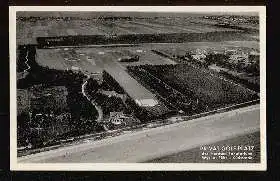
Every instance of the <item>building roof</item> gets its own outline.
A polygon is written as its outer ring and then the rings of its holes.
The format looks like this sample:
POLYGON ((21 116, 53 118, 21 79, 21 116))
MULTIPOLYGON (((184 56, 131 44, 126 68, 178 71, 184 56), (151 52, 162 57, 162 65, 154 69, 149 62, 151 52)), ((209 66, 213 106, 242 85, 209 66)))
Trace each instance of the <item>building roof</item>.
POLYGON ((154 99, 139 99, 141 100, 137 99, 135 101, 139 106, 144 107, 152 107, 158 104, 158 101, 154 99))

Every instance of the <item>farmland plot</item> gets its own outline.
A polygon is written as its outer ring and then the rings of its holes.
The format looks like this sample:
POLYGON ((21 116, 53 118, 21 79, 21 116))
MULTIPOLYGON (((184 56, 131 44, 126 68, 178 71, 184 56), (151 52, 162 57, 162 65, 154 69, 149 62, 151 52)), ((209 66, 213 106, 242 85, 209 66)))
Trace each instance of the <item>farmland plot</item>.
POLYGON ((128 29, 135 34, 148 34, 154 31, 153 29, 151 32, 151 29, 146 27, 141 26, 134 24, 131 22, 122 22, 117 25, 122 28, 128 29))
POLYGON ((164 82, 174 88, 183 93, 190 91, 194 92, 196 97, 203 102, 205 106, 208 106, 208 110, 215 109, 231 105, 259 99, 258 95, 254 92, 247 89, 237 84, 234 84, 228 81, 223 80, 216 76, 200 70, 200 69, 192 67, 186 64, 177 64, 175 65, 153 66, 144 66, 144 68, 152 74, 155 75, 164 82))

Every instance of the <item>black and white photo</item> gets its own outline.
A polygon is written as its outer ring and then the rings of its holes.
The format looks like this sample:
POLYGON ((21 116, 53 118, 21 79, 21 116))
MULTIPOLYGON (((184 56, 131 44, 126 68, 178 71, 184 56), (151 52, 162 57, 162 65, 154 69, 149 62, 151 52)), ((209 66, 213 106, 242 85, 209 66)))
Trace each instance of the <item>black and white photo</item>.
POLYGON ((11 168, 17 170, 158 170, 266 170, 266 119, 265 108, 266 104, 265 67, 265 8, 260 6, 242 7, 224 7, 220 6, 198 7, 181 6, 177 7, 69 7, 10 7, 10 38, 11 144, 11 168))

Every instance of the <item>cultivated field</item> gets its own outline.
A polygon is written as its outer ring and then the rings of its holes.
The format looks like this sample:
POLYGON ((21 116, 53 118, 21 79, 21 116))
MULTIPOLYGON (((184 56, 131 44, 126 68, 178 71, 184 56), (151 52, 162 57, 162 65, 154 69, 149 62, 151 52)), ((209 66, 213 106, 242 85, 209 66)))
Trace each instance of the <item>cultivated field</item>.
POLYGON ((17 89, 17 114, 21 114, 21 113, 26 111, 30 109, 30 94, 28 90, 24 89, 17 89))
POLYGON ((175 65, 149 66, 140 66, 147 71, 153 76, 180 92, 188 96, 193 94, 194 97, 191 99, 196 99, 206 107, 206 110, 211 110, 227 106, 229 105, 241 103, 257 99, 259 98, 256 93, 245 88, 237 84, 222 79, 213 74, 209 74, 209 72, 201 69, 195 68, 186 64, 179 64, 175 65))
POLYGON ((59 48, 55 49, 37 49, 36 52, 36 60, 38 64, 44 67, 48 66, 47 67, 60 70, 67 70, 82 71, 82 72, 87 74, 87 72, 98 72, 102 71, 101 67, 103 66, 101 65, 97 65, 97 61, 99 61, 100 60, 95 57, 98 56, 91 53, 87 54, 86 54, 76 49, 70 49, 59 48))
POLYGON ((50 37, 63 36, 86 35, 116 35, 139 34, 156 34, 179 33, 198 33, 221 32, 225 32, 229 31, 236 32, 240 31, 228 28, 216 27, 210 24, 206 24, 202 22, 194 23, 201 18, 197 16, 189 17, 163 17, 149 17, 143 18, 131 17, 127 18, 119 16, 114 19, 107 19, 102 18, 98 15, 94 16, 70 18, 72 17, 62 17, 55 13, 54 16, 49 15, 49 17, 39 17, 42 15, 39 13, 31 18, 27 14, 20 13, 17 18, 17 44, 36 44, 36 37, 50 37))
MULTIPOLYGON (((222 41, 220 42, 191 42, 187 43, 161 44, 153 44, 148 48, 155 50, 166 55, 171 58, 174 57, 185 57, 186 53, 189 54, 198 50, 201 52, 204 52, 204 54, 208 55, 214 52, 219 52, 225 54, 225 51, 236 51, 241 52, 248 55, 251 52, 259 52, 260 49, 258 41, 222 41)), ((231 80, 241 84, 247 87, 252 90, 259 91, 260 78, 257 74, 255 75, 250 73, 249 69, 240 69, 229 66, 231 64, 229 59, 223 59, 225 65, 221 64, 218 64, 218 68, 225 69, 219 73, 231 80)), ((201 65, 200 62, 187 61, 184 59, 177 58, 175 61, 182 63, 192 63, 201 65)), ((208 66, 206 62, 203 65, 208 66)))
POLYGON ((151 47, 149 48, 152 49, 162 51, 170 55, 182 55, 182 56, 186 54, 186 52, 197 49, 208 51, 222 51, 226 49, 240 49, 245 53, 247 53, 253 50, 259 51, 259 42, 257 41, 224 41, 212 42, 206 41, 208 42, 194 42, 184 43, 156 44, 146 45, 151 47))

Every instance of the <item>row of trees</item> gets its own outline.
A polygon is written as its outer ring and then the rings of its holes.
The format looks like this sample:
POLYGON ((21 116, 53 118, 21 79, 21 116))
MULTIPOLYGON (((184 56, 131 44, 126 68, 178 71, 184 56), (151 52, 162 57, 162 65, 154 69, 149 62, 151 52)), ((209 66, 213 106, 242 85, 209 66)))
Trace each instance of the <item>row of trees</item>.
MULTIPOLYGON (((190 52, 186 52, 185 55, 170 55, 161 51, 153 50, 153 52, 162 56, 170 58, 181 63, 185 61, 192 63, 204 69, 205 68, 207 69, 209 65, 215 64, 221 67, 226 68, 230 70, 235 70, 247 74, 246 78, 231 74, 229 72, 225 71, 220 71, 219 75, 221 75, 245 86, 252 90, 259 92, 259 81, 250 81, 256 79, 260 74, 260 66, 258 61, 250 61, 250 56, 249 59, 250 63, 248 64, 244 64, 246 63, 241 61, 236 64, 230 63, 229 60, 229 55, 220 53, 216 54, 211 52, 207 54, 204 60, 205 61, 201 61, 195 60, 190 52)), ((148 71, 155 71, 156 69, 145 67, 146 68, 150 70, 148 71)), ((154 72, 155 75, 158 75, 159 72, 154 72)), ((174 85, 175 87, 174 88, 176 89, 176 85, 174 85)))
POLYGON ((205 66, 211 65, 212 64, 216 64, 220 66, 228 68, 232 70, 237 70, 241 72, 245 72, 256 75, 259 75, 260 68, 259 70, 260 65, 256 62, 252 62, 247 65, 243 61, 239 61, 239 62, 235 64, 229 62, 229 56, 225 54, 217 54, 209 53, 211 54, 207 54, 205 60, 205 66))
POLYGON ((160 72, 158 74, 163 80, 167 82, 173 87, 180 91, 184 92, 185 89, 189 89, 192 90, 198 100, 202 104, 202 108, 207 105, 209 110, 214 109, 228 105, 249 101, 257 98, 257 94, 247 89, 240 85, 233 84, 220 78, 220 75, 212 76, 210 71, 206 69, 202 70, 194 68, 191 66, 184 64, 178 64, 174 66, 169 66, 158 68, 160 72))

